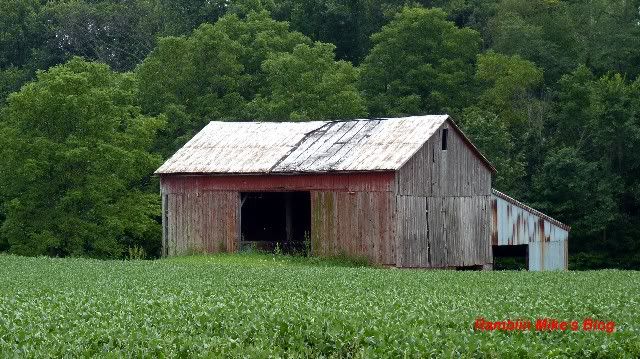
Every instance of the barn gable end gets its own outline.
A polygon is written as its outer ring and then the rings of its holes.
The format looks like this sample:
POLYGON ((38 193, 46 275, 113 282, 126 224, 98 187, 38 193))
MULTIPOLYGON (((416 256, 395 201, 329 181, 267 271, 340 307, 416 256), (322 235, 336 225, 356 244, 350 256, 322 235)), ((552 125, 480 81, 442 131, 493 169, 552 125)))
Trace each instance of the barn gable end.
POLYGON ((491 174, 494 169, 468 140, 452 121, 448 120, 440 126, 434 134, 402 167, 396 174, 397 200, 396 230, 399 234, 397 243, 398 265, 405 267, 462 267, 487 265, 492 262, 490 245, 488 241, 490 220, 489 204, 491 192, 491 174))

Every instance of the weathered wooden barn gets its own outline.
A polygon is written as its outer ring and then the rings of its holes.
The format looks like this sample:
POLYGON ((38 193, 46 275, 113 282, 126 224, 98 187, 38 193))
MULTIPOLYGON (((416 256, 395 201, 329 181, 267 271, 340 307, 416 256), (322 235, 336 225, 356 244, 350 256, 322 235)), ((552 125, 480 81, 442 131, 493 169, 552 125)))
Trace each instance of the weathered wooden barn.
POLYGON ((195 252, 236 251, 247 245, 263 248, 301 249, 306 246, 315 255, 336 255, 365 256, 375 263, 400 267, 445 268, 489 268, 493 262, 492 232, 492 204, 495 199, 491 186, 492 166, 447 115, 343 121, 320 121, 295 123, 255 122, 211 122, 155 172, 160 175, 163 210, 163 255, 172 255, 195 252))

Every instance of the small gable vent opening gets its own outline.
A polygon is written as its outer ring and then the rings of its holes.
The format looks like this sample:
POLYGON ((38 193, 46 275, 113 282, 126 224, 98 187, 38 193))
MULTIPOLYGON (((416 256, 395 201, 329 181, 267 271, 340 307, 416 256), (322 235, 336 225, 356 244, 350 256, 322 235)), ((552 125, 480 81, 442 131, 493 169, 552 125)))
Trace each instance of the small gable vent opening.
POLYGON ((446 129, 442 129, 442 142, 441 140, 442 146, 442 150, 447 150, 448 133, 448 129, 444 128, 446 129))

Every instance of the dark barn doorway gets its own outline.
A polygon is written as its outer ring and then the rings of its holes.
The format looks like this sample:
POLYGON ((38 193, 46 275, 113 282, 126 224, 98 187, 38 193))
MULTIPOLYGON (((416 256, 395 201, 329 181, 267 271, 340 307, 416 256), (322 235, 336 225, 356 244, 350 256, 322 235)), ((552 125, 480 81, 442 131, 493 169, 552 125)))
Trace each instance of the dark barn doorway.
POLYGON ((492 245, 494 261, 494 270, 528 270, 528 244, 522 245, 506 245, 502 246, 492 245))
POLYGON ((240 249, 252 248, 265 251, 273 251, 278 248, 285 253, 305 252, 306 240, 310 238, 311 215, 310 192, 244 192, 240 194, 241 208, 240 220, 241 228, 240 249))

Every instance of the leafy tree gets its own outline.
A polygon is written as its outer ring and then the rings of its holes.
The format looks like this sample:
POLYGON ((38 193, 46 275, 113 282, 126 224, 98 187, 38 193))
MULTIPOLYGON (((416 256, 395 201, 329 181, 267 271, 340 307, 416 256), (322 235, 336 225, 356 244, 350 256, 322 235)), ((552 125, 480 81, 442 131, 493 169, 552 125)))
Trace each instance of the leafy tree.
POLYGON ((42 7, 39 1, 33 0, 0 0, 0 48, 0 106, 2 105, 8 94, 20 88, 26 81, 30 80, 35 68, 31 58, 34 51, 42 46, 44 39, 42 35, 43 29, 39 16, 42 7))
POLYGON ((478 56, 478 63, 476 73, 476 78, 482 91, 479 95, 477 106, 485 110, 496 114, 501 122, 505 125, 513 142, 518 144, 517 149, 503 154, 511 160, 504 159, 503 164, 514 167, 499 169, 497 184, 505 185, 504 190, 526 199, 530 188, 527 184, 526 175, 532 173, 532 169, 537 167, 544 151, 545 139, 543 135, 544 124, 547 118, 548 106, 546 99, 538 97, 543 80, 543 73, 535 64, 516 55, 510 56, 489 51, 478 56), (525 167, 523 171, 521 167, 523 163, 525 167))
POLYGON ((637 240, 637 218, 640 211, 639 181, 640 175, 639 157, 640 135, 640 87, 638 81, 630 82, 618 74, 611 74, 596 78, 586 66, 580 66, 570 74, 564 75, 559 82, 554 109, 553 121, 548 122, 546 131, 551 140, 541 169, 533 175, 536 200, 541 208, 574 225, 572 232, 576 242, 574 250, 606 254, 599 266, 626 266, 639 264, 640 244, 637 240))
POLYGON ((136 106, 137 84, 131 75, 114 73, 106 65, 88 62, 77 57, 68 62, 37 74, 37 79, 9 97, 7 107, 2 113, 2 146, 0 156, 0 196, 4 201, 4 222, 0 228, 0 235, 11 252, 24 255, 86 255, 100 257, 120 257, 128 246, 136 244, 144 246, 150 254, 158 251, 160 226, 155 217, 159 215, 159 199, 157 194, 145 192, 144 187, 150 185, 150 175, 160 162, 160 158, 147 152, 156 131, 163 123, 163 119, 140 115, 140 108, 136 106))
POLYGON ((577 65, 578 50, 576 40, 576 30, 570 11, 570 4, 564 1, 528 0, 502 0, 499 5, 498 10, 489 24, 491 40, 491 49, 509 55, 518 55, 533 62, 543 70, 548 81, 554 83, 562 73, 568 72, 577 65))
POLYGON ((446 13, 439 9, 404 8, 391 22, 383 27, 381 31, 372 36, 373 48, 362 64, 360 85, 367 99, 369 110, 372 115, 394 115, 424 113, 456 113, 470 102, 474 88, 468 82, 472 78, 475 60, 480 47, 481 41, 479 33, 470 29, 458 29, 453 22, 447 20, 446 13))
POLYGON ((578 61, 586 65, 597 74, 602 75, 610 71, 625 73, 632 78, 637 77, 640 73, 640 3, 636 0, 629 1, 623 0, 592 0, 571 2, 570 12, 576 29, 574 34, 578 50, 578 61))
POLYGON ((547 134, 546 135, 550 140, 550 144, 554 147, 565 147, 574 146, 579 150, 585 145, 589 135, 589 129, 586 125, 591 117, 590 111, 592 96, 592 87, 595 77, 588 67, 581 65, 571 73, 563 75, 559 81, 557 86, 558 88, 555 93, 556 98, 553 104, 553 120, 545 122, 547 134))
POLYGON ((303 33, 314 40, 332 43, 336 45, 337 58, 358 63, 365 57, 370 47, 369 36, 375 32, 398 10, 404 5, 405 1, 391 0, 358 0, 352 1, 330 0, 319 1, 297 0, 276 1, 271 12, 276 19, 290 22, 292 28, 303 33))
POLYGON ((601 233, 617 218, 617 197, 622 188, 620 178, 607 173, 600 162, 585 160, 575 148, 565 147, 558 149, 551 150, 545 160, 541 170, 534 178, 535 193, 538 194, 537 206, 551 215, 555 215, 573 226, 572 234, 578 238, 601 233))
POLYGON ((516 147, 512 136, 505 122, 497 115, 491 112, 475 107, 469 107, 464 110, 462 118, 462 126, 465 132, 484 155, 490 160, 497 170, 497 174, 493 184, 494 188, 511 193, 517 191, 525 174, 525 168, 524 157, 520 151, 522 150, 516 147))
POLYGON ((0 32, 0 66, 4 68, 11 66, 20 66, 28 63, 33 48, 39 45, 41 40, 39 32, 40 29, 38 16, 41 8, 40 2, 36 0, 0 0, 0 32))
POLYGON ((498 112, 505 122, 509 125, 514 125, 526 121, 526 112, 527 102, 534 97, 532 93, 542 82, 542 71, 534 64, 517 56, 508 56, 490 51, 478 56, 476 78, 483 86, 484 90, 479 97, 480 104, 486 108, 498 112))
POLYGON ((404 6, 422 6, 426 8, 442 8, 448 15, 448 19, 454 22, 458 27, 470 27, 484 34, 488 32, 488 23, 494 14, 497 0, 419 0, 415 1, 399 0, 323 0, 319 1, 299 0, 279 0, 270 5, 265 5, 265 9, 270 10, 273 17, 278 20, 290 22, 292 28, 317 41, 328 42, 336 45, 336 52, 337 58, 349 61, 356 65, 360 64, 370 50, 371 46, 370 36, 380 30, 382 26, 391 20, 397 12, 401 11, 404 6))
POLYGON ((252 118, 267 120, 279 120, 288 119, 293 120, 354 118, 366 115, 365 105, 356 88, 357 73, 351 64, 343 61, 334 62, 334 46, 329 44, 316 43, 312 46, 304 44, 297 45, 291 53, 281 53, 273 56, 264 61, 262 66, 267 78, 267 84, 249 105, 248 112, 254 114, 252 118))
POLYGON ((233 1, 223 0, 212 0, 208 1, 194 0, 153 0, 148 2, 153 5, 153 17, 159 20, 161 28, 159 34, 162 36, 174 36, 187 35, 203 23, 214 23, 226 14, 233 14, 243 16, 253 12, 272 9, 274 5, 272 0, 237 0, 233 1))
POLYGON ((274 21, 266 11, 258 13, 251 13, 242 19, 238 16, 233 14, 224 17, 215 23, 214 27, 225 34, 238 45, 235 51, 243 67, 246 80, 242 85, 244 98, 252 98, 260 89, 266 85, 266 75, 263 71, 263 63, 272 55, 292 52, 297 45, 303 44, 312 45, 311 39, 296 31, 291 31, 288 22, 274 21))
POLYGON ((154 114, 166 113, 169 123, 158 143, 158 150, 165 156, 172 153, 211 120, 245 120, 250 119, 273 120, 328 118, 334 117, 341 118, 363 115, 360 95, 354 88, 356 73, 349 63, 334 61, 333 46, 313 42, 300 33, 289 30, 287 23, 275 21, 265 12, 249 14, 244 20, 235 15, 226 15, 214 24, 204 24, 187 37, 169 37, 160 39, 158 46, 135 72, 141 82, 141 102, 145 113, 154 114))
POLYGON ((41 61, 43 63, 56 64, 61 63, 73 56, 82 56, 88 59, 95 60, 108 64, 112 68, 119 71, 132 70, 154 48, 156 35, 160 30, 160 20, 155 16, 150 2, 139 0, 137 1, 101 1, 93 2, 83 1, 51 2, 44 8, 42 16, 47 28, 47 39, 41 61))
MULTIPOLYGON (((498 171, 494 185, 499 189, 517 195, 524 194, 524 179, 527 171, 526 167, 527 159, 522 146, 515 146, 514 143, 522 143, 541 136, 537 128, 540 124, 532 109, 539 106, 539 101, 532 92, 542 83, 542 71, 532 63, 517 56, 508 56, 490 51, 478 56, 475 78, 480 90, 476 104, 464 110, 462 118, 464 127, 471 137, 494 164, 498 171)), ((527 148, 528 153, 539 151, 540 142, 527 148)))
POLYGON ((138 68, 136 74, 141 83, 140 92, 141 105, 145 113, 155 115, 166 113, 169 125, 160 138, 160 142, 164 147, 163 155, 169 155, 190 138, 211 119, 232 119, 240 116, 239 110, 247 102, 240 93, 244 80, 243 67, 238 58, 239 45, 213 25, 205 24, 200 27, 189 37, 169 37, 160 39, 158 46, 138 68))

